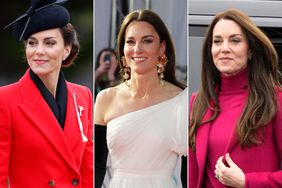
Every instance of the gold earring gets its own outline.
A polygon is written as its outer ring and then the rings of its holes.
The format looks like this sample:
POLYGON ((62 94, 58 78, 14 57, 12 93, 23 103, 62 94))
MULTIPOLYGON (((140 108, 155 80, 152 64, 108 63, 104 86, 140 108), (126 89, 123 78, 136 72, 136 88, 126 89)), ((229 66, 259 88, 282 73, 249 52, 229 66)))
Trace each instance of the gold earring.
POLYGON ((163 82, 164 74, 165 67, 167 63, 168 62, 167 57, 164 53, 163 55, 159 57, 159 63, 157 65, 157 72, 159 76, 160 81, 160 85, 163 86, 164 86, 164 80, 163 82))
POLYGON ((128 81, 130 77, 130 73, 131 71, 129 66, 127 65, 126 60, 124 56, 123 57, 122 55, 121 60, 123 67, 123 73, 124 71, 123 77, 124 81, 128 82, 126 81, 128 81))

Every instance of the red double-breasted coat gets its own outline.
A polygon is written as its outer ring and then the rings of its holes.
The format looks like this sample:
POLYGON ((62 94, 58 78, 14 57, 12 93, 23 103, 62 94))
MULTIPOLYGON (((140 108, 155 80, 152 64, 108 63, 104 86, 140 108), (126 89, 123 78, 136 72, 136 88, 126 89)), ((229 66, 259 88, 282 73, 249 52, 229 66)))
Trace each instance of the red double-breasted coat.
POLYGON ((28 70, 22 78, 16 83, 6 86, 0 88, 0 188, 6 187, 8 178, 11 188, 38 188, 51 187, 68 188, 72 187, 89 188, 93 188, 93 142, 92 137, 93 133, 92 114, 92 94, 86 87, 67 82, 67 92, 68 98, 64 131, 60 126, 48 105, 33 82, 30 78, 28 70), (83 132, 88 138, 88 142, 83 142, 78 121, 80 117, 82 124, 83 132), (79 108, 80 115, 78 116, 76 112, 76 107, 79 108), (75 105, 73 94, 75 95, 77 105, 75 105))

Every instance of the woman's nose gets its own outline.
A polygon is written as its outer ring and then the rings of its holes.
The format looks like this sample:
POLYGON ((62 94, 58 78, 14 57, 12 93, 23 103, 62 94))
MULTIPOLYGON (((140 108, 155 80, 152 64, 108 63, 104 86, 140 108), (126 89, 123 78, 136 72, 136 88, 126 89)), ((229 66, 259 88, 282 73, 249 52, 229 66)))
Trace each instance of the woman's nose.
POLYGON ((134 48, 134 52, 140 52, 142 49, 142 44, 138 42, 137 41, 134 48))
POLYGON ((224 53, 226 53, 230 52, 230 47, 228 43, 229 42, 223 42, 221 51, 224 53))
POLYGON ((44 48, 42 44, 38 44, 35 50, 36 53, 39 54, 44 54, 45 52, 44 48))

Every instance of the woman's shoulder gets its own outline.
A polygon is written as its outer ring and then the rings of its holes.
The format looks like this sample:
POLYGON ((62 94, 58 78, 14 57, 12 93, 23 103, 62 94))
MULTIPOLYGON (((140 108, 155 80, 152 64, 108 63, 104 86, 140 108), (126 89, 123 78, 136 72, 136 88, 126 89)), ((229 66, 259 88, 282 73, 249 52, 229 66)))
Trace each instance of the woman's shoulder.
POLYGON ((6 95, 4 94, 11 95, 19 92, 16 92, 20 90, 19 83, 17 82, 14 83, 12 83, 8 85, 2 86, 0 86, 0 91, 1 95, 6 95))
POLYGON ((76 89, 86 90, 90 89, 86 86, 71 82, 67 82, 69 81, 65 82, 68 84, 66 85, 72 89, 76 89))
POLYGON ((119 85, 105 89, 101 90, 97 95, 96 100, 97 103, 108 104, 113 101, 116 97, 118 97, 120 92, 122 91, 124 86, 122 85, 124 84, 119 84, 119 85))
POLYGON ((105 125, 107 122, 106 117, 109 112, 115 107, 119 100, 118 96, 122 89, 122 87, 120 83, 119 85, 105 89, 104 89, 97 94, 94 104, 94 114, 95 124, 105 125))
POLYGON ((89 97, 87 96, 92 95, 92 93, 88 87, 83 85, 78 84, 70 82, 67 82, 67 87, 69 91, 73 94, 74 93, 79 96, 84 97, 89 97))
POLYGON ((121 84, 118 85, 113 87, 110 87, 102 90, 98 93, 97 98, 101 98, 104 99, 104 98, 106 99, 114 97, 117 93, 118 91, 119 93, 120 87, 121 84))
POLYGON ((175 85, 168 82, 166 82, 165 86, 166 84, 165 90, 167 94, 168 92, 168 94, 172 96, 170 97, 176 96, 182 93, 184 94, 187 93, 188 88, 187 90, 187 88, 183 89, 175 85))

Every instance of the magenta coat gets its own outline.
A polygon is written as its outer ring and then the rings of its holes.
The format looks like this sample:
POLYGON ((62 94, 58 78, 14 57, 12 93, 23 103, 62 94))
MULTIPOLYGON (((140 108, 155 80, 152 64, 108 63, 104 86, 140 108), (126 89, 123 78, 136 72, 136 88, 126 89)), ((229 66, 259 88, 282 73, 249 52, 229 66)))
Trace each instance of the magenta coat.
POLYGON ((6 188, 7 176, 10 180, 10 184, 11 188, 45 188, 50 187, 69 188, 75 186, 81 188, 93 188, 93 144, 92 135, 93 131, 92 118, 92 96, 90 91, 85 87, 77 85, 71 83, 67 83, 68 98, 64 131, 60 126, 48 105, 31 79, 28 70, 23 77, 16 83, 6 86, 0 88, 0 188, 6 188), (88 142, 83 142, 78 121, 75 105, 83 107, 80 118, 82 122, 84 135, 88 138, 88 142), (75 93, 77 105, 74 104, 73 93, 75 93))
MULTIPOLYGON (((246 180, 245 182, 246 188, 282 188, 282 172, 281 168, 282 152, 282 92, 278 92, 277 96, 279 105, 278 112, 273 120, 265 126, 264 135, 264 140, 261 145, 255 146, 242 150, 236 136, 231 137, 223 154, 229 153, 232 159, 242 170, 245 174, 246 180)), ((210 123, 203 124, 197 129, 196 140, 196 153, 189 148, 189 188, 201 188, 202 186, 205 167, 205 163, 207 154, 207 143, 209 135, 210 123)), ((211 115, 211 110, 208 109, 203 119, 208 119, 211 115)), ((195 95, 193 95, 190 102, 190 109, 192 109, 192 104, 195 98, 195 95)))

